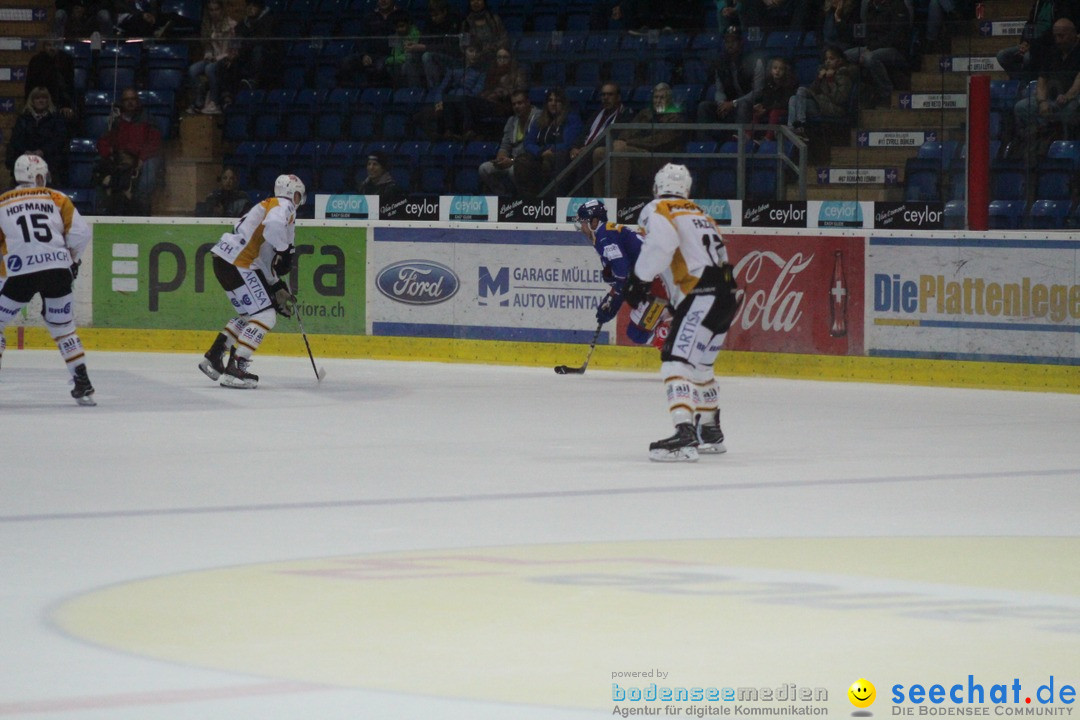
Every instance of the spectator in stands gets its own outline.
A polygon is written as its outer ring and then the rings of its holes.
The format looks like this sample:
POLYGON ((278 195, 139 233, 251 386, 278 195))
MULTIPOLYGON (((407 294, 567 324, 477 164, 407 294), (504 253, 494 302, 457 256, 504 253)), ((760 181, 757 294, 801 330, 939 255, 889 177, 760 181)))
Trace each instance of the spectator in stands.
POLYGON ((75 118, 75 69, 74 58, 62 48, 59 38, 47 38, 43 43, 41 50, 32 56, 27 65, 26 78, 24 89, 24 99, 28 99, 33 89, 43 87, 48 90, 53 103, 62 117, 70 124, 75 118))
MULTIPOLYGON (((754 100, 752 120, 754 123, 783 124, 787 119, 789 103, 796 93, 797 81, 789 63, 785 58, 775 57, 769 62, 769 71, 760 93, 755 95, 754 100)), ((775 139, 775 134, 772 130, 765 132, 765 139, 770 140, 775 139)))
POLYGON ((110 9, 111 3, 94 0, 57 0, 53 23, 54 36, 75 40, 89 38, 94 31, 103 36, 111 35, 113 26, 112 15, 110 9))
POLYGON ((621 2, 617 0, 613 2, 603 1, 595 3, 590 18, 590 29, 602 32, 613 32, 636 29, 642 26, 643 22, 636 15, 636 2, 621 2))
POLYGON ((469 44, 479 47, 481 67, 486 68, 493 63, 498 48, 509 46, 507 32, 499 16, 487 7, 487 0, 469 0, 469 12, 462 23, 461 32, 469 35, 469 44))
POLYGON ((851 95, 854 85, 854 77, 852 68, 847 62, 842 49, 838 46, 828 46, 824 51, 822 64, 813 82, 808 86, 799 87, 795 95, 791 97, 788 108, 788 122, 794 132, 804 140, 808 140, 805 126, 806 120, 820 117, 839 118, 849 114, 851 107, 851 95))
POLYGON ((220 93, 220 106, 222 110, 228 108, 242 89, 246 73, 240 59, 240 43, 235 39, 227 44, 226 55, 219 61, 216 69, 220 93))
POLYGON ((757 55, 744 53, 741 29, 738 25, 732 25, 725 36, 723 53, 713 64, 711 71, 713 79, 713 99, 700 102, 697 109, 697 123, 749 123, 752 116, 754 95, 765 85, 765 62, 757 55))
POLYGON ((503 197, 513 197, 518 195, 514 175, 517 160, 525 151, 524 143, 528 131, 533 122, 539 117, 541 111, 530 104, 527 92, 523 89, 517 89, 511 94, 512 116, 506 121, 501 142, 495 158, 484 162, 479 167, 479 176, 486 189, 493 194, 503 197))
POLYGON ((220 77, 221 62, 227 56, 232 39, 235 35, 236 21, 227 15, 222 0, 207 0, 201 27, 201 35, 203 42, 203 58, 190 66, 189 75, 191 83, 192 101, 189 112, 202 112, 206 114, 220 114, 222 103, 220 77))
POLYGON ((630 122, 633 116, 632 110, 622 102, 621 90, 618 84, 614 82, 606 82, 601 85, 599 92, 601 107, 584 123, 584 134, 581 140, 572 147, 570 153, 570 158, 574 159, 582 152, 588 150, 590 145, 599 141, 604 130, 613 123, 622 122, 630 122))
POLYGON ((1035 147, 1039 135, 1052 131, 1052 123, 1059 123, 1066 129, 1075 125, 1080 104, 1080 41, 1075 23, 1071 19, 1061 18, 1054 23, 1052 29, 1053 45, 1040 59, 1035 92, 1017 103, 1014 108, 1018 138, 1009 155, 1015 157, 1017 148, 1022 148, 1029 159, 1034 160, 1042 149, 1035 147))
POLYGON ((772 30, 805 29, 808 13, 808 0, 744 0, 739 14, 741 22, 745 27, 761 27, 763 34, 772 30))
POLYGON ((114 30, 118 36, 130 38, 142 38, 156 36, 160 36, 166 28, 159 24, 160 12, 158 0, 116 0, 116 24, 114 30))
POLYGON ((873 95, 870 105, 885 106, 890 105, 894 85, 889 71, 908 71, 908 49, 911 43, 912 31, 911 11, 903 0, 869 0, 865 10, 865 35, 860 46, 848 48, 844 53, 847 60, 866 69, 870 77, 873 95))
POLYGON ((516 160, 515 180, 523 196, 533 198, 539 196, 541 190, 563 170, 569 162, 569 154, 581 132, 582 124, 579 116, 570 110, 566 95, 561 88, 553 88, 546 92, 544 108, 531 124, 525 140, 525 151, 516 160))
POLYGON ((465 48, 465 62, 463 66, 450 68, 435 92, 435 103, 422 109, 415 118, 415 122, 425 136, 432 141, 447 139, 463 139, 465 135, 472 132, 473 118, 470 107, 466 102, 466 98, 478 98, 483 90, 486 75, 480 65, 480 52, 477 46, 471 45, 465 48))
POLYGON ((102 179, 112 177, 111 191, 131 192, 131 212, 149 215, 152 195, 156 185, 161 165, 161 133, 146 117, 138 95, 133 87, 123 89, 118 110, 113 116, 109 130, 98 140, 99 164, 98 177, 102 179), (129 174, 132 181, 130 187, 115 182, 117 177, 127 178, 129 174))
POLYGON ((12 173, 17 158, 24 154, 36 155, 46 160, 52 177, 51 184, 62 187, 66 184, 69 146, 68 125, 53 104, 49 90, 42 86, 32 89, 23 110, 16 119, 6 150, 6 166, 12 173))
MULTIPOLYGON (((680 151, 684 143, 684 132, 676 130, 662 129, 659 125, 686 122, 681 108, 675 104, 671 87, 666 83, 659 83, 653 87, 651 105, 637 113, 632 120, 632 124, 650 124, 653 128, 617 133, 612 144, 612 151, 656 155, 643 159, 611 158, 611 196, 618 198, 628 197, 633 182, 648 180, 650 184, 656 173, 669 159, 662 154, 680 151)), ((605 172, 601 170, 594 175, 593 194, 601 197, 605 196, 605 172)), ((606 158, 606 147, 598 147, 593 153, 594 166, 601 166, 606 158)))
POLYGON ((238 177, 236 171, 230 167, 225 167, 218 179, 219 187, 212 190, 202 202, 198 203, 195 214, 200 217, 218 217, 237 218, 242 216, 250 203, 249 195, 238 187, 238 177))
POLYGON ((421 42, 414 48, 422 53, 421 59, 428 89, 437 87, 448 70, 460 55, 459 35, 461 31, 462 19, 450 9, 447 0, 430 0, 428 5, 429 19, 421 26, 421 42))
MULTIPOLYGON (((601 107, 585 121, 582 138, 570 149, 570 159, 574 160, 581 152, 592 153, 594 145, 602 141, 603 131, 614 123, 623 123, 632 121, 633 113, 630 108, 623 104, 619 85, 614 82, 606 82, 601 85, 599 92, 601 107)), ((582 160, 574 177, 578 183, 584 181, 592 168, 592 164, 582 160)))
POLYGON ((390 38, 395 35, 399 19, 407 14, 397 6, 394 0, 377 0, 377 5, 363 18, 365 38, 362 42, 358 52, 344 58, 338 76, 340 85, 352 87, 373 87, 390 86, 394 80, 386 65, 391 53, 390 38))
POLYGON ((246 15, 235 28, 235 34, 241 41, 239 52, 239 60, 245 74, 244 83, 252 87, 272 87, 281 65, 284 54, 281 44, 269 39, 275 37, 274 17, 265 0, 246 0, 246 15))
POLYGON ((1030 10, 1019 45, 1004 48, 997 53, 998 62, 1011 78, 1027 81, 1036 78, 1036 56, 1053 46, 1052 27, 1056 21, 1063 18, 1070 18, 1075 24, 1080 22, 1080 0, 1035 0, 1030 10))
POLYGON ((825 0, 823 9, 822 40, 827 45, 839 46, 843 51, 856 45, 855 32, 855 27, 860 21, 860 0, 825 0))
POLYGON ((526 75, 517 65, 509 48, 504 47, 497 50, 495 57, 495 63, 486 71, 484 87, 480 96, 488 105, 477 107, 476 116, 481 117, 488 115, 503 118, 511 114, 511 95, 515 90, 527 87, 526 75))
POLYGON ((394 33, 389 40, 390 53, 385 62, 386 69, 395 87, 425 87, 419 29, 406 14, 402 13, 396 16, 394 33))
POLYGON ((741 17, 741 10, 744 3, 743 0, 716 0, 718 29, 722 36, 727 32, 729 27, 742 24, 741 17))
POLYGON ((370 154, 366 162, 366 172, 362 181, 358 183, 357 192, 362 195, 377 195, 381 200, 394 201, 405 198, 405 194, 391 174, 388 156, 384 152, 378 151, 370 154))

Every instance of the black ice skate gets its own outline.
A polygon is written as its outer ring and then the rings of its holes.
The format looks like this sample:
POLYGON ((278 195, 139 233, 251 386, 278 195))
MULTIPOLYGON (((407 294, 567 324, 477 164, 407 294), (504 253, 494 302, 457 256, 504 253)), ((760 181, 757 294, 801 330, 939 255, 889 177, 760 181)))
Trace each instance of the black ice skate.
POLYGON ((230 358, 227 366, 221 376, 220 386, 241 389, 254 389, 258 383, 259 377, 252 373, 248 372, 251 360, 234 353, 230 358))
POLYGON ((698 435, 699 441, 698 448, 698 452, 702 454, 719 454, 727 452, 724 443, 724 437, 719 420, 720 412, 718 409, 714 418, 712 421, 698 424, 698 435))
POLYGON ((84 406, 96 406, 96 403, 92 397, 95 391, 89 380, 87 371, 85 365, 81 364, 75 368, 73 377, 74 383, 74 387, 71 391, 71 396, 76 399, 77 403, 84 406))
POLYGON ((674 436, 656 441, 650 444, 649 456, 650 460, 660 462, 693 462, 698 460, 698 452, 697 447, 699 443, 696 431, 692 423, 678 423, 674 436))
MULTIPOLYGON (((199 369, 212 380, 217 380, 226 371, 225 358, 225 349, 226 337, 223 333, 219 333, 212 346, 204 355, 204 360, 199 363, 199 369)), ((230 357, 234 353, 234 349, 230 348, 230 357)))

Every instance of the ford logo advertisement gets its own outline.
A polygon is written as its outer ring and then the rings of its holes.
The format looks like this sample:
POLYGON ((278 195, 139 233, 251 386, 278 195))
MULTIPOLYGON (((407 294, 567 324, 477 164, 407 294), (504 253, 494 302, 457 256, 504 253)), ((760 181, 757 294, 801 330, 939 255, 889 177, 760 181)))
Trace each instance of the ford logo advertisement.
POLYGON ((376 277, 376 285, 380 293, 393 300, 412 305, 430 305, 444 302, 456 294, 461 284, 452 269, 434 262, 418 260, 409 260, 395 263, 381 270, 376 277))

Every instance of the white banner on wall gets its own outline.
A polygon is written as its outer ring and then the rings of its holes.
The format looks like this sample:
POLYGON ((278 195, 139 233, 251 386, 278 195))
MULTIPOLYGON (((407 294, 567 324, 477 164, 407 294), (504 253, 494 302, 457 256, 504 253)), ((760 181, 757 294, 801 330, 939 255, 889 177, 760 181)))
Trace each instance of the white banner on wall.
POLYGON ((367 327, 369 334, 524 341, 587 342, 595 329, 595 309, 608 289, 601 276, 601 265, 594 249, 579 232, 570 230, 401 228, 379 227, 372 229, 368 245, 367 290, 367 327))
POLYGON ((1060 239, 870 237, 867 249, 865 283, 867 352, 873 355, 1072 364, 1080 354, 1080 240, 1060 239))

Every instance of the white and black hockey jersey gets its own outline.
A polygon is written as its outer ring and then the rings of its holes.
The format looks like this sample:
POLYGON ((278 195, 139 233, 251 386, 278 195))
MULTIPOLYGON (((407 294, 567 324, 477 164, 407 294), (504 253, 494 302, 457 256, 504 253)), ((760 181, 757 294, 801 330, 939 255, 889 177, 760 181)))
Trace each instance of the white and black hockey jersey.
POLYGON ((212 250, 213 254, 240 268, 259 270, 271 281, 278 279, 272 268, 274 258, 277 253, 288 251, 295 243, 295 205, 287 198, 272 197, 264 200, 254 206, 237 222, 232 233, 225 233, 212 250))
POLYGON ((693 201, 679 198, 663 198, 653 200, 641 212, 639 223, 644 231, 642 248, 635 266, 635 275, 647 281, 659 276, 667 289, 672 305, 677 305, 695 287, 707 268, 714 266, 719 267, 728 262, 728 255, 719 229, 711 217, 693 201))
POLYGON ((79 259, 91 240, 91 229, 67 195, 45 187, 20 187, 0 195, 0 257, 4 258, 0 271, 0 277, 23 275, 44 270, 61 268, 66 269, 79 259))

